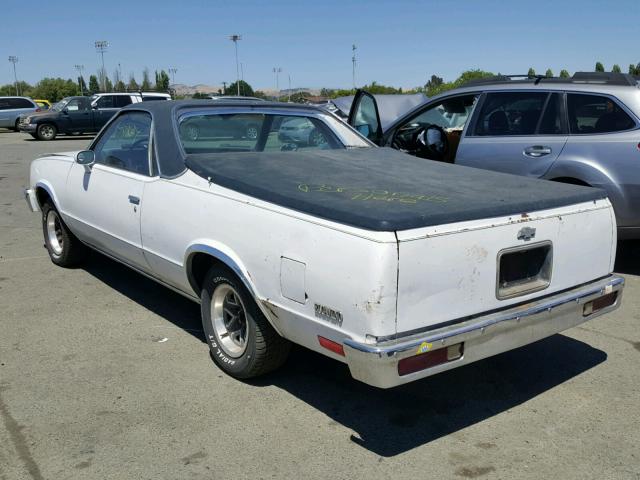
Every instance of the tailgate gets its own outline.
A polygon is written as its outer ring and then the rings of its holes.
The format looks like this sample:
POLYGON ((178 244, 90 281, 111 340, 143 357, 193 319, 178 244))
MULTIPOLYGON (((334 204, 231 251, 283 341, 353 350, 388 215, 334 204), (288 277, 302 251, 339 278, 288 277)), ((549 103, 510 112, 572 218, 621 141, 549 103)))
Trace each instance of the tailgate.
POLYGON ((615 219, 609 200, 605 199, 515 216, 452 224, 397 232, 399 249, 397 332, 402 333, 428 328, 447 322, 502 308, 556 292, 608 275, 613 269, 616 242, 615 219))

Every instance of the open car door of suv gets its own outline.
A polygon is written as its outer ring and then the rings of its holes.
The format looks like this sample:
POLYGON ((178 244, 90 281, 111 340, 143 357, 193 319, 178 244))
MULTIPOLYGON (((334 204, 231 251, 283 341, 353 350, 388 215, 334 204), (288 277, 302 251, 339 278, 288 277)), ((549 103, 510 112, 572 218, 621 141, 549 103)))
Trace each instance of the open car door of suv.
POLYGON ((363 90, 358 90, 354 98, 349 114, 348 123, 360 133, 365 136, 370 140, 380 146, 383 140, 383 134, 379 112, 376 100, 371 94, 363 90))

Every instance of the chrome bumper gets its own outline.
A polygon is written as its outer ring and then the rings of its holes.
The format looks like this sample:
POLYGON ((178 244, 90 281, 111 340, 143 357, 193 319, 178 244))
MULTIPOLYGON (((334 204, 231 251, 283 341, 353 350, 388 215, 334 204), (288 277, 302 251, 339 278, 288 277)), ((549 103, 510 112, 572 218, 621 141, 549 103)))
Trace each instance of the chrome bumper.
POLYGON ((620 304, 624 282, 624 278, 611 275, 604 279, 510 309, 482 316, 441 328, 422 333, 377 343, 361 343, 348 339, 344 341, 345 356, 353 378, 376 387, 388 388, 403 384, 526 345, 560 332, 618 308, 620 304), (398 372, 398 362, 405 358, 416 356, 422 351, 433 351, 464 342, 462 357, 455 360, 401 376, 398 372), (614 304, 584 316, 584 304, 614 292, 618 292, 614 304))
POLYGON ((24 189, 23 191, 25 199, 29 207, 32 212, 39 212, 40 210, 39 204, 34 190, 30 189, 24 189))

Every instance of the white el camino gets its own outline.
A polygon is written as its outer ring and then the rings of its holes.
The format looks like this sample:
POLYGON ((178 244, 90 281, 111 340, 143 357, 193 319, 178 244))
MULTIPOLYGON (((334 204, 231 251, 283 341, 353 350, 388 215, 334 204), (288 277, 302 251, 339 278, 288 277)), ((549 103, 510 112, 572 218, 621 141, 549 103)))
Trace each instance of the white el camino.
POLYGON ((388 148, 377 148, 333 115, 312 107, 261 102, 183 101, 179 102, 144 102, 125 108, 108 123, 86 151, 47 155, 32 161, 26 200, 33 211, 41 211, 45 245, 54 264, 64 267, 79 264, 89 246, 201 303, 202 323, 213 361, 223 370, 236 378, 249 378, 273 370, 285 361, 291 341, 347 364, 354 379, 386 389, 534 342, 619 307, 624 279, 611 274, 615 258, 616 226, 612 206, 601 190, 537 180, 423 160, 388 148))

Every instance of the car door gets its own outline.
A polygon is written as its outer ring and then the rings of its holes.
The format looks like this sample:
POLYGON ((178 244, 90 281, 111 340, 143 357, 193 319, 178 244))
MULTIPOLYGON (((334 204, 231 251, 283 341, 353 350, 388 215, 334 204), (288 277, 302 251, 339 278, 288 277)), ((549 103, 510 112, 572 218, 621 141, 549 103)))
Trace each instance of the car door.
POLYGON ((534 91, 516 91, 510 90, 485 93, 459 146, 455 163, 467 166, 532 177, 542 177, 549 169, 561 153, 568 139, 567 127, 563 114, 563 96, 562 92, 534 91))
POLYGON ((93 131, 93 118, 90 103, 88 98, 81 97, 79 98, 72 98, 65 107, 62 112, 62 118, 65 122, 64 127, 65 130, 71 132, 88 132, 93 131))
POLYGON ((349 114, 348 123, 360 133, 376 144, 381 145, 383 141, 383 133, 380 116, 376 100, 370 93, 362 90, 358 90, 354 98, 349 114))
POLYGON ((67 215, 71 217, 77 234, 86 242, 128 264, 144 270, 150 269, 143 255, 140 228, 140 218, 145 185, 157 179, 151 176, 149 147, 151 127, 151 116, 144 112, 131 111, 122 114, 115 119, 91 147, 95 156, 95 162, 91 168, 75 163, 72 167, 67 179, 67 215))

